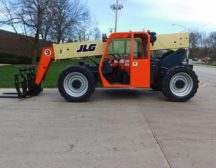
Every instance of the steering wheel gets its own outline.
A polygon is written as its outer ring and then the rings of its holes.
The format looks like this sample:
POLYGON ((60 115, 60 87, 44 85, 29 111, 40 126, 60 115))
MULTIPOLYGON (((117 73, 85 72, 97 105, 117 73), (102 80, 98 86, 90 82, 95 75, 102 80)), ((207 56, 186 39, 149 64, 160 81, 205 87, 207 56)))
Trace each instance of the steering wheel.
POLYGON ((114 60, 110 61, 110 65, 111 64, 116 60, 117 60, 119 66, 120 58, 120 54, 114 54, 112 55, 113 59, 114 60))

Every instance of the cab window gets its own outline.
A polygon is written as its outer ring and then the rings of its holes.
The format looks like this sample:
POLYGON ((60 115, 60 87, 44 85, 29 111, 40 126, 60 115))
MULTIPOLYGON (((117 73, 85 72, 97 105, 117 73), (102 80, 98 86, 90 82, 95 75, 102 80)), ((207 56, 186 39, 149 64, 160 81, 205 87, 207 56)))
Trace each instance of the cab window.
POLYGON ((130 40, 129 38, 127 39, 115 39, 110 42, 108 52, 107 54, 109 55, 113 55, 116 54, 120 56, 121 57, 129 57, 130 55, 130 40))
POLYGON ((148 57, 148 50, 147 41, 145 40, 140 39, 142 38, 135 38, 134 41, 134 58, 137 59, 147 59, 148 57))

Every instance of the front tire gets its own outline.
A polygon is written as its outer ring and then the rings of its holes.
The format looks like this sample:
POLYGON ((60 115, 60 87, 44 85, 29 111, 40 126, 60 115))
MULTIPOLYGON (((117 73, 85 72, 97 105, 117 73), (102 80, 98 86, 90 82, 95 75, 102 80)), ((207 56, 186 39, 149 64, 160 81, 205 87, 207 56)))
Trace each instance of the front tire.
POLYGON ((65 100, 72 102, 82 102, 87 100, 91 95, 94 91, 95 87, 95 79, 93 75, 87 68, 79 66, 72 66, 63 71, 59 77, 58 84, 58 89, 61 95, 61 96, 65 98, 65 100))
POLYGON ((194 96, 197 91, 198 87, 198 82, 199 84, 198 78, 194 71, 187 67, 178 67, 180 66, 169 69, 163 79, 162 86, 162 91, 165 96, 171 101, 178 102, 184 102, 188 100, 194 96))

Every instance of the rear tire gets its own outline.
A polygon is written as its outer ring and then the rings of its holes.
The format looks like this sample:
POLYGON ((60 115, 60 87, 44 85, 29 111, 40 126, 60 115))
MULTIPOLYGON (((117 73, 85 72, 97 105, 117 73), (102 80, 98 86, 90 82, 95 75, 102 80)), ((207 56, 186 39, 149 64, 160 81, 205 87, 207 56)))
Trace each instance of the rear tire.
POLYGON ((66 98, 64 99, 70 102, 82 102, 87 100, 95 90, 95 79, 93 75, 87 68, 79 66, 72 66, 63 71, 59 77, 58 84, 58 89, 62 97, 66 98))
POLYGON ((188 100, 194 96, 197 91, 199 82, 198 79, 198 78, 194 71, 187 67, 181 67, 179 66, 169 69, 163 79, 162 84, 162 91, 165 96, 171 101, 178 102, 184 102, 188 100))

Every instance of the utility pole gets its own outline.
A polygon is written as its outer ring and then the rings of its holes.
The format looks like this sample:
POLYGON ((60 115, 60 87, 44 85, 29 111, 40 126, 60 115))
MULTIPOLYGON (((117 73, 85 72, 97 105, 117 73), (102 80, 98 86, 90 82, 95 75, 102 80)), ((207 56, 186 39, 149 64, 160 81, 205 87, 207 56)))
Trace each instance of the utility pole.
POLYGON ((188 28, 180 24, 172 24, 172 26, 177 26, 185 30, 187 31, 185 32, 189 32, 188 33, 192 31, 188 28))
POLYGON ((123 5, 119 4, 119 0, 116 0, 116 4, 111 5, 111 9, 115 11, 115 32, 117 32, 118 16, 118 10, 121 10, 123 7, 123 5))

